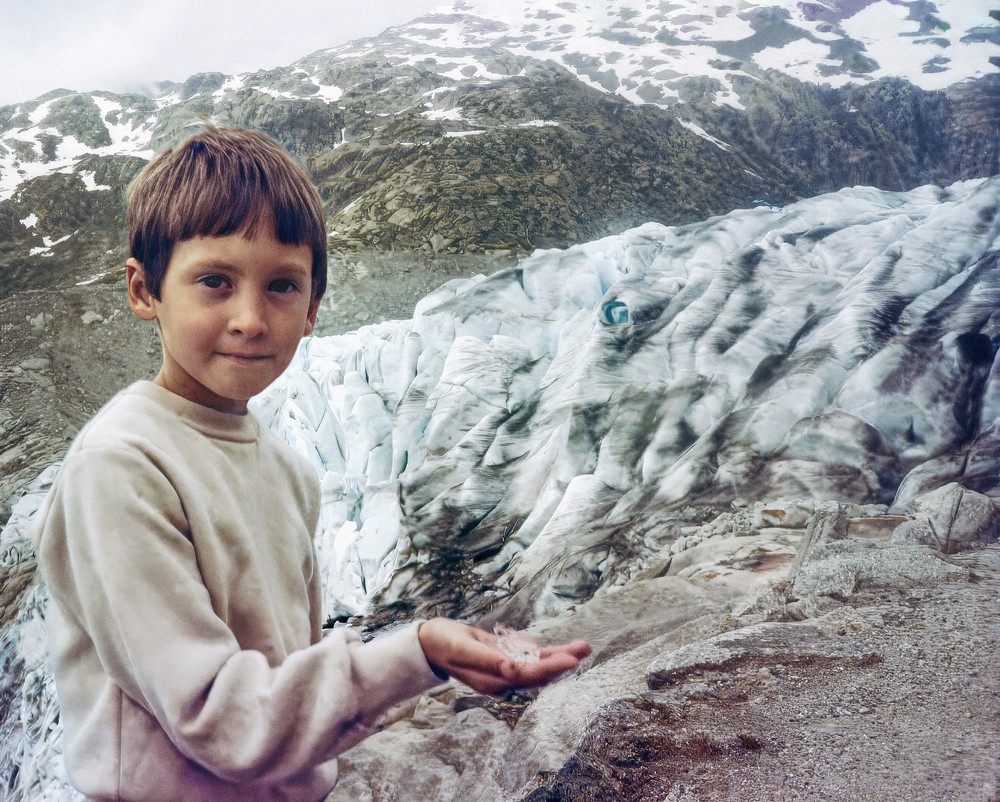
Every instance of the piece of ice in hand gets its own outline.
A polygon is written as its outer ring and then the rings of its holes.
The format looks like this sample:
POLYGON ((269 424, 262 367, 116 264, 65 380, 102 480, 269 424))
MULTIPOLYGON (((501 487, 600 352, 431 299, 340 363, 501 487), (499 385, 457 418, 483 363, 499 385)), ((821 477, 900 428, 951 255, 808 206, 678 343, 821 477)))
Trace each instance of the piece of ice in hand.
POLYGON ((505 654, 517 663, 530 664, 537 662, 540 656, 539 645, 536 639, 531 636, 513 629, 501 624, 495 624, 494 633, 498 636, 496 645, 505 654))

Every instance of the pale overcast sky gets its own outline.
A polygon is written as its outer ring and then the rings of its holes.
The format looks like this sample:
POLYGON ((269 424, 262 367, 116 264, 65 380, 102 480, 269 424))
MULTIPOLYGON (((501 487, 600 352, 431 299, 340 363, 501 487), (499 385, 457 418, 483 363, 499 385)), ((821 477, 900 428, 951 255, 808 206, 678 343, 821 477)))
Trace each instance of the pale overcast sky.
POLYGON ((182 81, 194 73, 216 71, 229 74, 286 65, 314 51, 373 34, 449 3, 445 0, 201 0, 0 0, 0 105, 29 100, 52 89, 136 91, 162 80, 182 81))

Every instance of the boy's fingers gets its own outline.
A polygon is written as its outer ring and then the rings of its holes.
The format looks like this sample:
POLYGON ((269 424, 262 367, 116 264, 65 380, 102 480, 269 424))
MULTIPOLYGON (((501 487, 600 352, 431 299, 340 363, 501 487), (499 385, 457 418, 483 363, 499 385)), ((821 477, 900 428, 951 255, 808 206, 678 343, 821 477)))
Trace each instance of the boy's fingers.
POLYGON ((545 657, 551 654, 560 653, 570 654, 580 660, 584 659, 591 654, 592 648, 589 643, 583 640, 575 640, 564 644, 548 647, 543 647, 540 651, 540 656, 545 657))
POLYGON ((536 662, 514 660, 498 651, 495 645, 495 639, 488 633, 483 633, 488 640, 481 642, 474 652, 470 650, 464 655, 465 659, 456 662, 456 667, 502 679, 510 686, 522 686, 542 684, 569 670, 576 668, 591 652, 591 647, 587 642, 580 640, 541 649, 536 662))
POLYGON ((507 660, 503 666, 504 676, 512 686, 529 686, 547 683, 564 672, 575 669, 579 664, 579 659, 572 655, 563 653, 558 653, 539 658, 538 662, 530 663, 507 660))
POLYGON ((562 654, 543 658, 535 663, 522 663, 506 658, 502 661, 499 672, 469 670, 456 673, 457 678, 479 691, 485 693, 497 693, 516 688, 527 688, 546 684, 560 675, 577 667, 580 661, 569 655, 562 654))

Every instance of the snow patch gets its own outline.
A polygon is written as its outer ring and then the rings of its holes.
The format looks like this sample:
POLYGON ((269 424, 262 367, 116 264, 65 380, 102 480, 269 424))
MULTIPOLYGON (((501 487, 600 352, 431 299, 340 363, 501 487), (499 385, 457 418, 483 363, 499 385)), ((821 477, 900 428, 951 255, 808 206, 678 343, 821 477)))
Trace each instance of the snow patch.
POLYGON ((431 120, 448 121, 460 121, 463 119, 461 107, 452 107, 454 108, 443 110, 430 110, 421 113, 421 116, 431 120))
POLYGON ((691 121, 678 118, 678 121, 682 127, 694 133, 700 137, 714 144, 721 149, 728 152, 732 152, 732 147, 726 143, 709 134, 702 127, 691 121))
POLYGON ((76 174, 79 175, 88 191, 99 191, 112 189, 111 185, 98 185, 96 182, 96 173, 93 171, 80 171, 76 174))
POLYGON ((76 286, 86 286, 97 282, 103 279, 110 274, 111 271, 103 271, 105 272, 98 273, 76 283, 76 286))
POLYGON ((334 103, 339 101, 343 97, 344 90, 338 86, 317 84, 317 91, 314 96, 329 103, 334 103))
POLYGON ((213 97, 218 98, 222 98, 225 94, 239 91, 247 85, 248 74, 231 76, 224 82, 220 88, 213 93, 213 97))
POLYGON ((70 234, 65 235, 57 239, 53 239, 47 236, 42 236, 43 246, 33 248, 29 251, 29 255, 34 256, 40 255, 43 256, 52 256, 51 249, 55 246, 60 244, 66 241, 79 232, 78 230, 70 234))

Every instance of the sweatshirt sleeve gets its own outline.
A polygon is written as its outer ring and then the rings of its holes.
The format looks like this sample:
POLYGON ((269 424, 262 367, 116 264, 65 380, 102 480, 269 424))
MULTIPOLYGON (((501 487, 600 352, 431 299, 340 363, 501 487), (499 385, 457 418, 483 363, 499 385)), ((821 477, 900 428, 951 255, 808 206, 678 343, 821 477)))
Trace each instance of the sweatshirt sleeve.
POLYGON ((52 595, 68 625, 79 634, 80 648, 92 649, 103 672, 129 698, 153 716, 180 753, 226 781, 238 783, 283 781, 336 756, 369 733, 377 717, 388 707, 438 683, 419 646, 415 624, 364 645, 354 633, 339 629, 315 644, 291 652, 279 665, 270 665, 263 652, 241 649, 233 632, 216 613, 202 578, 181 501, 173 487, 151 461, 126 449, 88 449, 85 460, 78 454, 67 459, 38 538, 39 556, 52 595))

